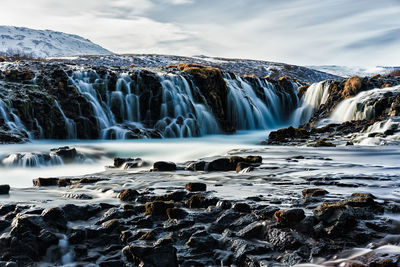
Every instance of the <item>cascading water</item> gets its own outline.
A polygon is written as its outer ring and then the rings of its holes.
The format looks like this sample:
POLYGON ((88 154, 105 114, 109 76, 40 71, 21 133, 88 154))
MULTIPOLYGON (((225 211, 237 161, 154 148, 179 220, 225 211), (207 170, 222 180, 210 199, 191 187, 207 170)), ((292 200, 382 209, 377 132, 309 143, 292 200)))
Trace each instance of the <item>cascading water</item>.
POLYGON ((295 110, 292 116, 292 125, 298 126, 308 122, 314 113, 316 109, 318 109, 321 105, 325 104, 329 96, 329 92, 330 82, 326 81, 315 83, 310 86, 301 100, 300 106, 295 110))
POLYGON ((40 154, 42 153, 24 153, 26 154, 18 153, 12 153, 0 161, 1 165, 8 167, 19 167, 28 168, 48 166, 63 165, 64 163, 63 159, 59 156, 54 153, 40 154))
POLYGON ((12 108, 8 107, 0 98, 0 119, 4 120, 4 125, 10 130, 12 134, 22 135, 27 137, 32 140, 32 136, 31 133, 27 130, 25 126, 21 121, 19 117, 13 112, 12 108))
POLYGON ((362 92, 354 97, 347 99, 343 101, 337 106, 333 112, 330 117, 330 122, 341 123, 346 121, 357 120, 362 120, 366 119, 369 120, 375 117, 375 101, 385 96, 398 95, 400 94, 400 86, 391 87, 382 89, 379 88, 367 91, 362 92))
POLYGON ((297 84, 293 84, 293 93, 278 91, 273 84, 264 79, 254 78, 256 83, 256 89, 261 90, 261 94, 266 98, 261 99, 255 91, 255 87, 247 81, 239 76, 235 76, 233 80, 229 75, 225 75, 225 80, 228 87, 228 108, 230 120, 235 123, 238 129, 268 129, 277 127, 288 123, 286 115, 289 115, 292 109, 298 105, 298 99, 296 95, 297 84))
MULTIPOLYGON (((65 123, 65 127, 67 134, 67 138, 70 139, 77 139, 77 133, 76 126, 75 122, 71 119, 67 118, 63 110, 59 104, 57 100, 55 100, 55 104, 56 106, 59 110, 61 114, 64 119, 65 123)), ((36 121, 37 123, 37 120, 36 121)))
MULTIPOLYGON (((170 74, 160 76, 161 83, 163 91, 162 92, 161 119, 156 123, 155 128, 162 131, 164 137, 188 137, 199 136, 209 134, 218 133, 219 129, 218 125, 213 115, 208 110, 204 104, 197 103, 194 99, 191 88, 187 80, 182 76, 170 74)), ((194 90, 196 90, 196 94, 201 95, 200 91, 194 86, 194 90)))

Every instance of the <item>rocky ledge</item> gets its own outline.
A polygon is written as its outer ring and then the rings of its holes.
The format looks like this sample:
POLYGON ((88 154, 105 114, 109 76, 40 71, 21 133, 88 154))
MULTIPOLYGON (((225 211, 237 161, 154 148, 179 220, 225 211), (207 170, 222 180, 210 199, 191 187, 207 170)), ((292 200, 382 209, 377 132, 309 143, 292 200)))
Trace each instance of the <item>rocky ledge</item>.
MULTIPOLYGON (((114 202, 85 202, 84 194, 67 197, 83 199, 80 204, 65 204, 54 206, 35 204, 0 204, 0 264, 7 266, 29 266, 50 263, 54 265, 73 263, 80 267, 95 263, 101 266, 281 266, 305 263, 321 258, 339 258, 344 248, 366 247, 368 243, 372 252, 337 261, 348 266, 398 266, 400 259, 398 252, 376 249, 388 243, 399 244, 398 236, 400 231, 396 221, 384 214, 400 214, 400 205, 390 200, 379 199, 371 194, 357 191, 339 198, 322 187, 307 187, 296 193, 300 198, 288 197, 285 204, 266 196, 250 197, 244 200, 226 199, 215 196, 216 185, 197 181, 166 188, 154 186, 140 189, 124 186, 113 189, 115 198, 114 202), (391 239, 385 239, 388 234, 393 235, 391 239)), ((181 171, 186 167, 187 171, 233 172, 244 163, 256 168, 262 163, 262 157, 249 155, 186 163, 182 165, 164 161, 156 162, 149 174, 158 173, 165 175, 181 171)), ((103 190, 110 190, 103 181, 116 179, 112 176, 94 177, 61 179, 57 178, 38 178, 33 182, 43 190, 49 187, 53 191, 57 185, 67 189, 84 189, 91 185, 96 185, 103 190)), ((134 158, 122 159, 117 157, 114 162, 117 166, 140 161, 134 158)), ((307 183, 318 184, 310 178, 307 183)), ((299 156, 289 160, 305 159, 299 156)), ((321 186, 325 180, 319 181, 321 186)))

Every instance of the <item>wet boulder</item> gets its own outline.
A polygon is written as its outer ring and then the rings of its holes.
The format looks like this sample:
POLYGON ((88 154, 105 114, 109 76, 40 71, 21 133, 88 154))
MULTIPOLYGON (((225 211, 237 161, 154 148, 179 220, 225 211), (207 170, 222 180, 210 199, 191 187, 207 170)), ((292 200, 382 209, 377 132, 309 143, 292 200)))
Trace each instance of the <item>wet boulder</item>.
POLYGON ((140 158, 114 158, 114 167, 117 168, 122 168, 127 170, 130 169, 138 168, 148 166, 148 163, 144 161, 140 158))
POLYGON ((273 131, 269 134, 268 141, 272 143, 274 142, 281 143, 287 142, 294 139, 306 139, 311 135, 308 131, 303 128, 299 128, 289 127, 290 128, 285 128, 277 130, 278 131, 273 131))
POLYGON ((43 221, 52 226, 54 226, 60 229, 66 229, 67 221, 65 217, 64 211, 60 208, 56 207, 58 208, 52 208, 44 210, 41 215, 42 215, 43 221))
POLYGON ((123 253, 128 261, 133 263, 137 266, 146 266, 169 267, 177 267, 179 266, 177 258, 177 252, 176 248, 171 245, 167 245, 163 246, 162 245, 153 247, 149 246, 143 246, 131 245, 123 248, 123 253))
POLYGON ((36 186, 40 187, 45 186, 54 186, 58 185, 59 178, 38 178, 33 180, 33 185, 36 186))
POLYGON ((153 164, 153 170, 156 171, 173 171, 177 170, 177 168, 176 164, 172 162, 158 161, 153 164))
POLYGON ((281 251, 289 250, 293 250, 297 249, 302 245, 303 241, 297 232, 294 231, 290 229, 269 228, 267 234, 267 239, 276 250, 281 251))
POLYGON ((208 172, 215 171, 231 171, 232 169, 232 165, 229 158, 219 158, 207 163, 205 166, 205 171, 210 171, 208 172))
POLYGON ((181 219, 185 218, 188 214, 185 210, 178 208, 168 208, 166 211, 169 220, 177 219, 181 219))
POLYGON ((191 163, 187 165, 186 169, 192 171, 204 171, 205 169, 206 162, 204 161, 200 161, 196 162, 191 162, 191 163))
POLYGON ((290 210, 279 210, 274 213, 274 217, 278 225, 286 227, 293 227, 295 226, 305 218, 305 214, 303 209, 292 209, 290 210))
POLYGON ((66 146, 65 147, 61 147, 52 149, 50 151, 55 154, 59 156, 63 159, 64 162, 69 163, 75 161, 78 155, 77 149, 66 146))
POLYGON ((136 190, 130 189, 125 189, 127 190, 123 190, 119 195, 119 198, 123 201, 134 201, 139 195, 139 194, 136 190))
POLYGON ((158 216, 163 217, 167 217, 167 209, 175 207, 173 206, 175 205, 171 202, 163 201, 152 201, 154 202, 149 202, 145 204, 145 215, 158 216))
POLYGON ((195 192, 206 191, 206 189, 207 187, 205 183, 189 183, 185 185, 185 189, 189 191, 190 192, 195 192))
POLYGON ((10 190, 10 186, 8 185, 0 185, 0 195, 8 195, 10 190))
POLYGON ((192 209, 201 208, 205 208, 206 206, 206 201, 204 196, 199 194, 194 194, 196 195, 192 195, 186 203, 187 206, 192 209))
POLYGON ((363 80, 358 76, 354 76, 346 80, 342 93, 342 97, 345 99, 354 96, 360 92, 363 86, 363 80))
POLYGON ((311 146, 316 147, 336 147, 336 145, 330 142, 325 140, 326 139, 319 139, 311 146))
POLYGON ((302 190, 302 194, 303 198, 308 199, 306 198, 314 197, 318 197, 323 196, 329 193, 325 190, 321 188, 307 188, 302 190))

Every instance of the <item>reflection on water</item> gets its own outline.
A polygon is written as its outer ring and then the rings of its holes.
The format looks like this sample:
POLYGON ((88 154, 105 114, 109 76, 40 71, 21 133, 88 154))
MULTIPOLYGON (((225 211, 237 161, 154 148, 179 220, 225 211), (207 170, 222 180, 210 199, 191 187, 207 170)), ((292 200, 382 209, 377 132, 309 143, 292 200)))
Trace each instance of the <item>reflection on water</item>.
POLYGON ((140 157, 150 162, 161 160, 180 162, 206 157, 224 154, 229 150, 237 148, 255 148, 261 141, 265 139, 268 133, 264 131, 259 131, 255 132, 240 132, 235 135, 216 135, 198 138, 182 139, 148 139, 107 141, 103 140, 89 141, 37 141, 25 144, 9 145, 2 145, 0 152, 0 159, 4 159, 3 166, 0 167, 0 183, 5 184, 9 184, 13 187, 23 188, 32 186, 32 179, 39 177, 71 176, 82 175, 104 171, 104 167, 112 164, 113 157, 140 157), (9 156, 18 153, 27 153, 28 155, 44 153, 61 146, 70 146, 75 148, 89 159, 80 164, 76 164, 45 166, 45 164, 39 168, 34 168, 26 169, 19 166, 9 166, 8 162, 9 156))

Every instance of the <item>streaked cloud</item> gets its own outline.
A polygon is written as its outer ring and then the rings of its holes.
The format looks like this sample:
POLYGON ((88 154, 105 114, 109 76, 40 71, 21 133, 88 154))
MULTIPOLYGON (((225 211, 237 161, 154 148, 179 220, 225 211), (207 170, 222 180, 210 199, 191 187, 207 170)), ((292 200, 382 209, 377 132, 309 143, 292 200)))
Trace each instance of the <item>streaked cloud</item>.
POLYGON ((400 0, 360 0, 356 1, 340 0, 323 1, 317 0, 275 0, 257 1, 225 0, 87 0, 56 1, 52 0, 2 0, 2 9, 6 10, 0 18, 0 24, 57 30, 81 35, 113 51, 123 53, 159 53, 189 55, 201 54, 213 56, 251 58, 285 62, 306 65, 399 65, 400 53, 392 53, 399 50, 400 0))

